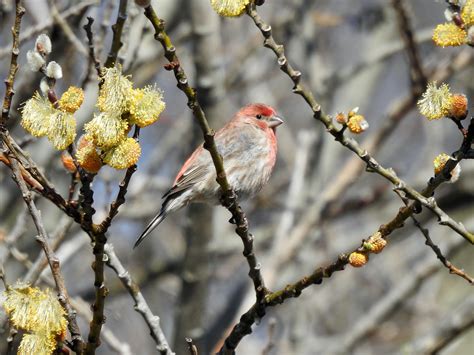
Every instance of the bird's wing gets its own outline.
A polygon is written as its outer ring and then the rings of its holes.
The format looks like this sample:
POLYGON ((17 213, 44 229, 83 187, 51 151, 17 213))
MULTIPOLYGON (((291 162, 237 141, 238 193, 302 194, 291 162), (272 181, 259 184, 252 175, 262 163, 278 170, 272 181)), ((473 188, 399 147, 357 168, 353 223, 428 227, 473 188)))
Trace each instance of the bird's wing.
POLYGON ((208 172, 208 167, 201 165, 196 165, 191 167, 183 173, 181 175, 171 189, 166 192, 163 198, 166 198, 176 194, 184 191, 193 186, 204 178, 205 178, 208 172))

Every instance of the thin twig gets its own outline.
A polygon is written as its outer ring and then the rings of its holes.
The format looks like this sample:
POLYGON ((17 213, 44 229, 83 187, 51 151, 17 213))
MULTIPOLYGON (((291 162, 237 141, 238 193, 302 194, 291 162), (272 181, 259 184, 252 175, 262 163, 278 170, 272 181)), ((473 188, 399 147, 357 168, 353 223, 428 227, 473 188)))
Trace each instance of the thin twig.
POLYGON ((59 294, 58 299, 61 304, 66 311, 68 322, 68 328, 71 334, 72 340, 72 349, 78 353, 82 353, 82 349, 83 343, 79 328, 76 319, 76 313, 72 308, 69 302, 69 297, 60 269, 60 263, 54 252, 49 244, 47 233, 43 224, 40 212, 37 208, 32 198, 31 193, 28 189, 21 175, 18 162, 14 159, 12 159, 13 178, 22 192, 22 196, 27 206, 32 217, 38 233, 37 240, 40 244, 44 252, 47 259, 59 294))
MULTIPOLYGON (((87 24, 82 27, 85 31, 87 36, 89 51, 89 60, 93 63, 96 70, 97 76, 100 77, 101 75, 101 67, 100 62, 97 58, 95 53, 94 40, 94 36, 92 30, 92 25, 94 21, 95 20, 91 17, 87 17, 87 24)), ((85 76, 85 80, 87 80, 89 75, 85 76)))
MULTIPOLYGON (((463 270, 458 268, 452 264, 442 252, 438 245, 434 243, 430 236, 429 230, 423 227, 416 217, 412 215, 411 218, 416 226, 424 236, 426 240, 425 244, 431 248, 437 257, 440 261, 449 271, 452 274, 458 275, 468 281, 470 284, 474 284, 474 279, 463 270)), ((407 205, 408 201, 405 200, 407 199, 402 198, 407 205)))
POLYGON ((108 54, 107 60, 104 65, 108 68, 113 67, 116 63, 118 53, 123 44, 121 40, 122 33, 124 24, 127 18, 127 4, 128 0, 120 0, 117 18, 116 23, 112 26, 113 36, 111 48, 108 54))
POLYGON ((421 94, 426 86, 427 82, 427 78, 423 70, 423 66, 421 62, 419 51, 414 37, 414 33, 409 15, 407 9, 407 3, 403 0, 392 0, 392 6, 395 10, 397 16, 399 31, 404 41, 410 64, 411 74, 412 91, 414 95, 421 94))
POLYGON ((11 56, 9 72, 8 76, 5 82, 6 89, 2 108, 2 112, 0 120, 0 130, 5 130, 4 126, 9 118, 9 113, 10 111, 12 98, 14 94, 13 86, 18 67, 17 61, 19 53, 19 47, 20 27, 22 18, 25 12, 25 8, 21 6, 21 0, 16 0, 16 4, 15 21, 12 30, 13 41, 11 49, 11 56))
POLYGON ((150 331, 151 336, 157 345, 158 352, 163 355, 174 355, 162 330, 160 324, 160 318, 156 315, 153 314, 141 292, 139 286, 131 279, 129 272, 125 269, 115 253, 113 247, 109 242, 105 246, 105 252, 107 256, 107 265, 115 272, 125 288, 129 293, 135 302, 135 309, 144 319, 150 331))
MULTIPOLYGON (((372 304, 369 310, 362 312, 361 316, 357 318, 357 322, 349 327, 347 332, 340 336, 337 343, 327 352, 338 354, 345 354, 354 353, 354 347, 371 332, 376 329, 393 313, 417 291, 422 286, 424 281, 436 274, 439 269, 439 263, 430 257, 426 257, 414 267, 410 271, 376 302, 372 304)), ((454 255, 462 249, 464 242, 458 238, 446 244, 446 250, 449 255, 454 255)))
MULTIPOLYGON (((39 34, 47 29, 52 26, 53 22, 51 18, 45 18, 41 23, 36 26, 27 28, 20 36, 20 44, 30 39, 39 34)), ((67 19, 80 13, 86 8, 90 6, 99 4, 99 0, 83 0, 76 5, 68 7, 65 11, 61 12, 60 15, 63 19, 67 19)), ((8 47, 3 47, 5 48, 0 48, 0 59, 9 54, 12 49, 8 47)))
MULTIPOLYGON (((111 203, 107 217, 103 220, 99 226, 100 233, 106 233, 111 224, 113 219, 117 214, 120 207, 125 201, 125 196, 127 193, 128 186, 133 175, 137 169, 137 165, 133 165, 128 168, 125 175, 123 179, 119 185, 119 191, 117 195, 115 200, 111 203)), ((139 126, 135 126, 133 138, 138 139, 140 130, 139 126)))
POLYGON ((79 40, 70 26, 67 22, 64 17, 62 17, 57 8, 54 1, 50 0, 48 1, 50 8, 52 17, 62 30, 64 34, 69 41, 76 49, 83 56, 87 57, 88 52, 83 43, 79 40))

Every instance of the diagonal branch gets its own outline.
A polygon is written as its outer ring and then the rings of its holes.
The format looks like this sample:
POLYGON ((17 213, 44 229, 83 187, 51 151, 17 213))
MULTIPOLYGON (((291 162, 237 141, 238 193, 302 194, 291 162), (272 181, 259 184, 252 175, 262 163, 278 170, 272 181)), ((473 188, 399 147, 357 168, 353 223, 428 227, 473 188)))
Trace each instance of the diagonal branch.
POLYGON ((148 326, 151 335, 157 345, 156 348, 161 355, 174 355, 160 326, 160 318, 156 315, 153 314, 141 292, 139 286, 132 280, 128 271, 124 267, 116 255, 113 246, 108 243, 105 246, 105 252, 107 256, 107 265, 115 272, 125 288, 129 293, 135 302, 135 310, 140 313, 148 326))
POLYGON ((165 68, 173 71, 178 83, 177 85, 180 90, 184 92, 188 99, 188 106, 193 112, 194 116, 198 122, 204 136, 204 147, 211 155, 216 171, 216 179, 222 190, 221 204, 232 213, 232 222, 236 224, 236 232, 242 240, 244 247, 243 253, 246 259, 250 269, 249 274, 253 282, 257 300, 261 300, 267 292, 260 270, 260 265, 257 260, 253 250, 253 236, 249 231, 248 222, 245 214, 238 203, 236 195, 229 183, 227 179, 222 158, 217 149, 214 139, 214 132, 209 125, 204 112, 197 98, 196 91, 189 85, 187 77, 176 54, 176 50, 165 30, 164 21, 157 16, 151 5, 145 8, 145 16, 149 19, 153 26, 155 31, 155 39, 161 43, 169 63, 165 68))
MULTIPOLYGON (((264 46, 272 50, 275 54, 281 70, 290 77, 294 85, 293 92, 303 97, 312 110, 314 118, 324 124, 328 132, 341 144, 356 154, 361 160, 365 162, 367 171, 376 173, 388 180, 400 190, 405 192, 410 198, 415 200, 418 205, 423 205, 428 208, 440 218, 442 222, 446 220, 446 215, 435 205, 428 199, 440 184, 450 179, 450 173, 459 161, 463 159, 470 147, 474 138, 474 122, 472 122, 459 151, 453 153, 453 158, 447 163, 442 172, 431 179, 426 188, 420 193, 411 187, 398 177, 391 168, 386 168, 381 165, 364 149, 354 139, 346 137, 343 129, 337 129, 333 123, 332 118, 323 112, 319 104, 314 97, 313 93, 301 83, 301 73, 293 68, 286 57, 284 46, 277 43, 273 37, 271 26, 264 22, 258 13, 255 4, 249 4, 247 7, 247 13, 252 19, 261 32, 265 39, 264 46)), ((474 235, 466 230, 462 225, 449 219, 445 224, 462 236, 472 244, 474 244, 474 235)))

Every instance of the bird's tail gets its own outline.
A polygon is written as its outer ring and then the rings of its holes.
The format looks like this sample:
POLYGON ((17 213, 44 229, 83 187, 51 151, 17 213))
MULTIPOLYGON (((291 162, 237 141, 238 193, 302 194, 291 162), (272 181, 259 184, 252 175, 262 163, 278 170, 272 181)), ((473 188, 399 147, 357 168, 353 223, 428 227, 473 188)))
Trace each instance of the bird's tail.
POLYGON ((167 214, 167 212, 163 208, 158 215, 156 215, 136 241, 133 248, 134 249, 155 229, 165 218, 167 214))

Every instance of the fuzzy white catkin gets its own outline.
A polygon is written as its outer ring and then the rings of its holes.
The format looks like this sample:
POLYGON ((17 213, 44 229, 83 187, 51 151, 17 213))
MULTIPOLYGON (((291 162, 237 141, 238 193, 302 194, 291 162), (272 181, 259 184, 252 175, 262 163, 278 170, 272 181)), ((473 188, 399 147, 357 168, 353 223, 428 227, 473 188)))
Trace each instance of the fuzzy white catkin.
POLYGON ((51 78, 53 78, 57 80, 61 78, 62 78, 63 74, 62 73, 62 69, 60 65, 56 62, 54 61, 52 61, 48 63, 46 70, 46 75, 51 78))
POLYGON ((41 93, 45 96, 47 96, 47 94, 50 89, 50 87, 48 83, 48 79, 44 77, 43 77, 40 82, 40 89, 41 93))
POLYGON ((51 53, 52 48, 52 44, 50 39, 48 35, 44 34, 42 34, 37 37, 35 44, 35 47, 38 52, 42 54, 47 55, 51 53))
POLYGON ((34 50, 29 50, 27 53, 27 61, 29 66, 31 70, 36 72, 38 71, 44 66, 45 62, 44 58, 41 55, 41 54, 34 50))

